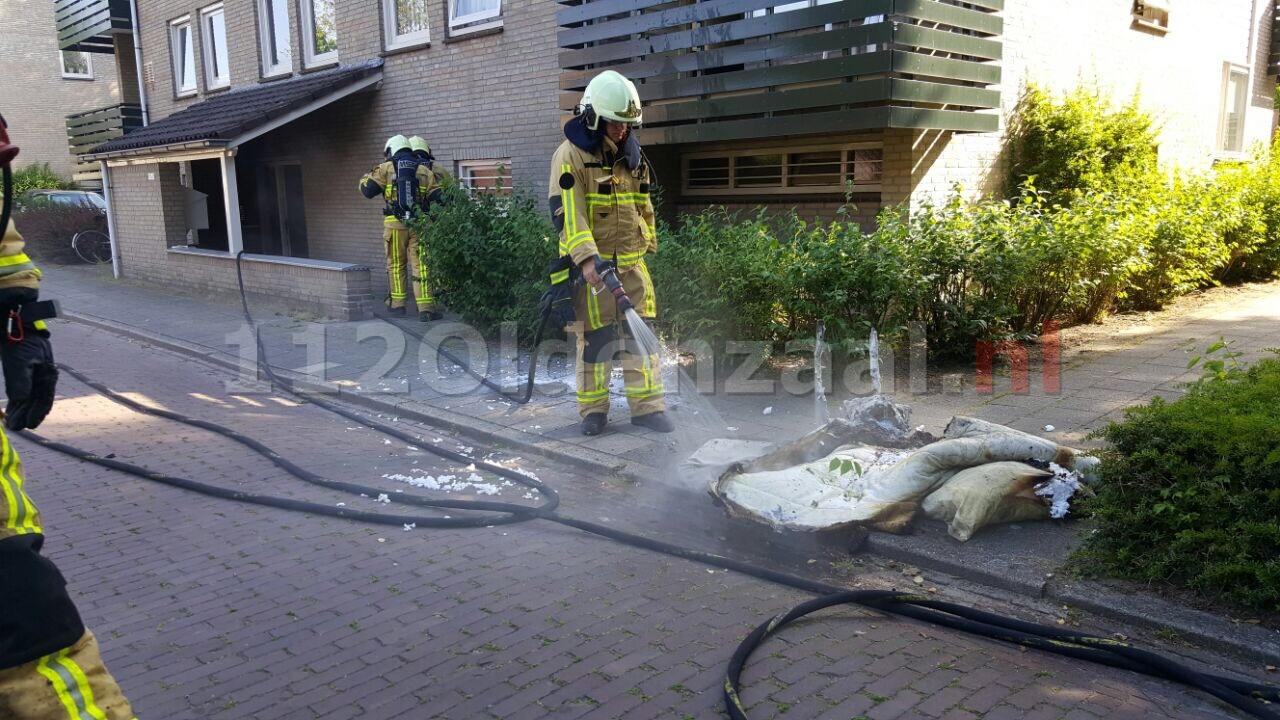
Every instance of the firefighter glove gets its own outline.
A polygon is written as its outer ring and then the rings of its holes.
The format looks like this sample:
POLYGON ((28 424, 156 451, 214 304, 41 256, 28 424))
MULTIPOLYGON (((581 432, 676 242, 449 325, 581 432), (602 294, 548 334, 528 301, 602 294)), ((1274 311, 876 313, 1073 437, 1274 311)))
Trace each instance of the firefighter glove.
POLYGON ((580 273, 569 256, 562 256, 551 263, 548 269, 552 284, 543 294, 539 304, 541 312, 548 315, 550 323, 557 327, 562 327, 575 320, 573 293, 574 282, 580 273))

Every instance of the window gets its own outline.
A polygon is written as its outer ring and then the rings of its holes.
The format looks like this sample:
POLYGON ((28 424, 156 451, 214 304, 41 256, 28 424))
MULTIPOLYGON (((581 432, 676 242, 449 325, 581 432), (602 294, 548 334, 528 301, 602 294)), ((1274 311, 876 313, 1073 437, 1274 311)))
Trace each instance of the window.
POLYGON ((1219 150, 1238 153, 1243 151, 1244 123, 1249 91, 1249 70, 1244 67, 1227 64, 1224 69, 1224 76, 1219 137, 1219 150))
POLYGON ((772 193, 839 193, 845 191, 849 182, 857 192, 879 192, 882 173, 883 151, 881 143, 859 143, 843 146, 829 147, 804 147, 716 153, 697 153, 685 157, 684 192, 691 195, 750 194, 766 190, 772 193))
POLYGON ((230 80, 224 11, 221 4, 200 10, 202 43, 206 90, 230 86, 230 80))
POLYGON ((287 0, 259 0, 259 34, 263 77, 271 77, 290 73, 292 69, 292 53, 287 0))
POLYGON ((72 79, 93 79, 90 55, 89 53, 77 51, 61 51, 61 72, 63 78, 72 79))
POLYGON ((428 4, 430 0, 383 0, 383 12, 385 45, 387 50, 429 42, 428 4))
POLYGON ((186 16, 170 23, 170 44, 175 96, 179 97, 194 94, 196 90, 195 65, 192 34, 192 26, 190 17, 186 16))
POLYGON ((460 32, 470 32, 500 26, 501 22, 501 0, 449 0, 449 26, 451 31, 460 32))
POLYGON ((509 169, 509 159, 491 159, 489 160, 469 160, 457 162, 457 174, 459 185, 470 193, 481 192, 500 192, 511 188, 509 169))
POLYGON ((303 34, 304 66, 312 67, 337 61, 337 33, 335 17, 335 0, 301 0, 303 34))

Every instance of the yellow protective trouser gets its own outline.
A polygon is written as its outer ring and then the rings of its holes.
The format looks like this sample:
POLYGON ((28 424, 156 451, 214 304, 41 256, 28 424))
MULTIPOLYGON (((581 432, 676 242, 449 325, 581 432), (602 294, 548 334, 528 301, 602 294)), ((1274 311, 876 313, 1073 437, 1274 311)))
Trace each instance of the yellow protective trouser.
POLYGON ((17 667, 0 670, 0 718, 7 720, 136 720, 129 704, 103 663, 96 639, 87 629, 83 636, 72 646, 17 667))
POLYGON ((437 309, 427 281, 428 269, 424 250, 421 247, 414 232, 394 217, 387 216, 384 222, 384 241, 390 292, 389 308, 405 308, 407 295, 405 279, 406 273, 413 283, 415 303, 419 312, 437 309))
MULTIPOLYGON (((0 669, 0 720, 129 720, 134 717, 129 704, 103 663, 95 637, 87 630, 69 646, 20 665, 0 669)), ((24 536, 37 537, 44 535, 39 512, 25 492, 22 463, 0 424, 0 538, 9 543, 24 536)), ((46 638, 36 638, 53 644, 67 627, 82 627, 68 598, 45 595, 39 601, 54 607, 65 604, 74 615, 70 622, 63 619, 62 627, 36 628, 38 633, 46 633, 46 638)), ((6 594, 40 592, 21 585, 5 587, 6 594)), ((10 583, 14 568, 0 567, 0 582, 10 583)), ((21 617, 7 617, 6 622, 25 630, 21 617)), ((51 592, 46 582, 43 592, 51 592)))
POLYGON ((611 325, 578 335, 576 373, 580 416, 598 413, 609 413, 609 384, 614 364, 613 357, 617 353, 623 371, 624 385, 623 393, 627 400, 632 418, 665 410, 664 389, 657 355, 645 356, 624 351, 626 331, 611 325), (588 356, 593 356, 599 362, 588 362, 588 356))

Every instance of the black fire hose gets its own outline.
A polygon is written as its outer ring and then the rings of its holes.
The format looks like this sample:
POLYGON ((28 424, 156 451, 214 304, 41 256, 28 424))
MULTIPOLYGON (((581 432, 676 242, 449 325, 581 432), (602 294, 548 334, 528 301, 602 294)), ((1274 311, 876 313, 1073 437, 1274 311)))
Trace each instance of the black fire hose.
POLYGON ((881 590, 844 590, 807 601, 761 624, 741 642, 729 662, 724 687, 726 708, 732 720, 747 720, 748 716, 740 698, 741 676, 748 658, 768 637, 795 620, 823 609, 842 604, 853 604, 896 614, 994 639, 1135 672, 1197 688, 1254 717, 1269 719, 1280 718, 1266 704, 1280 702, 1280 689, 1196 671, 1154 653, 1136 648, 1126 642, 1026 622, 923 596, 881 590))
POLYGON ((9 161, 4 161, 0 167, 0 175, 2 175, 2 188, 3 196, 0 211, 0 239, 7 232, 8 226, 11 216, 13 204, 13 177, 9 161))
MULTIPOLYGON (((383 524, 414 524, 426 527, 476 527, 543 519, 634 546, 728 570, 823 596, 807 601, 759 626, 738 646, 729 663, 724 684, 725 708, 734 720, 748 718, 740 699, 741 675, 749 656, 767 637, 800 617, 837 604, 855 604, 1077 659, 1082 659, 1195 687, 1255 717, 1272 720, 1280 718, 1268 705, 1280 701, 1280 689, 1200 672, 1124 642, 1016 620, 943 601, 891 591, 851 590, 558 514, 558 494, 545 484, 495 464, 478 462, 474 458, 424 442, 393 427, 372 420, 311 394, 292 391, 299 398, 447 459, 484 464, 484 469, 536 490, 547 499, 542 505, 533 506, 487 501, 431 500, 398 493, 395 501, 430 507, 498 512, 498 518, 427 518, 356 511, 287 499, 232 491, 192 480, 170 476, 45 439, 26 430, 20 433, 51 449, 119 471, 217 497, 287 509, 383 524)), ((64 365, 62 369, 104 395, 134 410, 219 433, 254 450, 296 477, 325 487, 377 497, 379 489, 324 479, 291 463, 265 445, 223 426, 138 404, 64 365)), ((274 375, 257 334, 259 365, 271 380, 288 391, 291 385, 274 375)), ((242 285, 241 294, 247 319, 253 327, 242 285)))
MULTIPOLYGON (((531 399, 537 365, 537 356, 538 348, 550 318, 551 309, 548 305, 543 311, 532 341, 526 382, 522 391, 518 393, 512 393, 482 374, 475 371, 470 365, 442 347, 427 342, 425 337, 398 325, 397 328, 413 336, 456 365, 469 375, 485 386, 495 391, 507 399, 520 405, 527 404, 531 399)), ((251 327, 255 327, 247 303, 246 296, 243 289, 242 263, 243 249, 236 256, 236 272, 245 316, 251 327)), ((265 349, 254 333, 260 357, 265 357, 265 349)), ((267 372, 274 382, 279 380, 273 373, 267 372)))

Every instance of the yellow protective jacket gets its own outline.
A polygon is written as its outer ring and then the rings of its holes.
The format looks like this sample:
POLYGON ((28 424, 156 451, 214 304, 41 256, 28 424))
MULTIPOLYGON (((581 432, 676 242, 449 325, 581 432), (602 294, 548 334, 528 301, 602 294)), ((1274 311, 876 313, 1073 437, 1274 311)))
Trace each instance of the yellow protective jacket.
POLYGON ((24 251, 25 241, 17 231, 11 218, 0 242, 0 288, 11 287, 21 287, 38 288, 41 273, 24 251))
POLYGON ((657 249, 653 206, 650 199, 650 170, 647 162, 640 161, 635 168, 629 168, 617 146, 605 136, 594 153, 567 139, 559 146, 552 159, 549 189, 553 221, 560 234, 559 252, 561 256, 570 255, 576 266, 596 255, 616 261, 621 275, 641 265, 644 255, 657 249))
MULTIPOLYGON (((398 193, 396 179, 396 169, 394 161, 388 160, 378 165, 360 179, 359 189, 368 196, 367 188, 373 188, 384 197, 384 223, 397 225, 401 228, 406 228, 395 213, 398 202, 398 193)), ((424 163, 420 163, 416 170, 419 186, 419 199, 420 207, 424 204, 428 196, 451 178, 441 169, 430 168, 424 163)))

